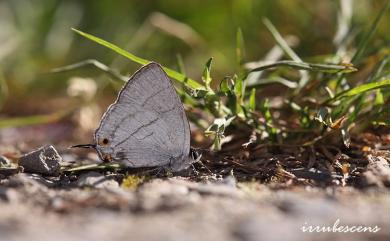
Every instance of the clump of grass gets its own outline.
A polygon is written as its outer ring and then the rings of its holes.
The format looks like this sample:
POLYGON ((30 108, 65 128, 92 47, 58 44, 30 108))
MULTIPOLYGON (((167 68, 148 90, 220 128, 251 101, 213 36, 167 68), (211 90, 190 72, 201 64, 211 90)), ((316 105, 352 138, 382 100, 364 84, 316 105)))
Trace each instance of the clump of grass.
MULTIPOLYGON (((221 148, 221 141, 227 128, 244 124, 250 127, 257 136, 256 141, 278 143, 293 143, 299 145, 313 145, 324 140, 332 134, 337 133, 347 148, 350 143, 350 133, 353 129, 361 130, 369 126, 389 124, 389 111, 386 107, 389 103, 390 74, 385 69, 389 61, 389 53, 384 52, 371 53, 372 57, 378 63, 369 76, 356 78, 354 74, 360 67, 364 68, 363 58, 380 21, 390 5, 389 1, 375 19, 368 30, 355 46, 349 44, 338 36, 335 42, 335 52, 320 58, 316 55, 305 59, 321 59, 321 62, 313 63, 307 62, 291 49, 286 41, 271 22, 266 19, 264 23, 274 38, 278 47, 284 52, 284 60, 268 63, 249 69, 245 68, 245 44, 242 30, 237 30, 237 73, 232 76, 227 76, 220 81, 212 79, 212 57, 207 61, 203 70, 202 81, 198 82, 180 73, 165 66, 163 68, 170 77, 178 82, 183 88, 178 90, 181 94, 183 101, 189 103, 212 116, 214 120, 205 130, 205 134, 213 137, 214 141, 213 147, 217 150, 221 148), (270 85, 283 85, 283 102, 276 105, 273 97, 263 97, 258 94, 264 92, 264 87, 270 85), (343 57, 348 62, 343 62, 343 57), (342 51, 344 56, 339 55, 342 51)), ((134 62, 141 64, 146 64, 150 61, 134 55, 107 41, 81 31, 72 29, 77 33, 91 40, 112 50, 134 62)), ((350 30, 344 28, 343 35, 345 39, 350 30)), ((339 24, 346 24, 345 19, 341 15, 339 24)), ((130 186, 134 183, 129 179, 130 186)), ((179 66, 183 65, 179 60, 179 66)))

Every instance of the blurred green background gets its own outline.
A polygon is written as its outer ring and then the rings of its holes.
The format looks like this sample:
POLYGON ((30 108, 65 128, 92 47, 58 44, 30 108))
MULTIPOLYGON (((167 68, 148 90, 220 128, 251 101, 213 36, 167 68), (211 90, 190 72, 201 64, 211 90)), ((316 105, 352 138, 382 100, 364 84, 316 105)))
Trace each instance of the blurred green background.
MULTIPOLYGON (((292 35, 298 40, 294 49, 304 60, 315 62, 312 56, 328 54, 334 50, 334 37, 339 25, 338 15, 341 10, 340 1, 314 1, 224 0, 204 1, 196 0, 188 1, 172 0, 114 1, 102 0, 98 1, 46 0, 2 0, 0 4, 0 56, 1 100, 3 114, 14 115, 38 113, 42 106, 33 108, 35 100, 39 106, 39 99, 47 100, 45 96, 52 97, 66 97, 67 80, 73 76, 89 77, 107 82, 108 77, 96 69, 87 67, 79 70, 66 73, 50 73, 51 69, 88 59, 95 59, 127 75, 133 72, 138 66, 107 49, 85 39, 71 31, 71 27, 93 34, 113 43, 141 57, 159 62, 177 70, 177 55, 180 53, 189 76, 199 81, 205 61, 210 57, 214 57, 213 77, 218 80, 236 71, 235 47, 236 43, 235 37, 238 26, 242 29, 246 50, 246 61, 258 61, 276 44, 271 35, 262 22, 263 17, 269 18, 283 36, 292 35), (30 98, 34 101, 26 103, 30 98)), ((351 34, 356 35, 352 40, 358 42, 363 31, 367 29, 380 9, 386 1, 358 0, 360 1, 348 1, 354 10, 351 22, 351 34)), ((369 51, 375 52, 390 42, 389 26, 390 17, 387 13, 382 20, 369 51)))

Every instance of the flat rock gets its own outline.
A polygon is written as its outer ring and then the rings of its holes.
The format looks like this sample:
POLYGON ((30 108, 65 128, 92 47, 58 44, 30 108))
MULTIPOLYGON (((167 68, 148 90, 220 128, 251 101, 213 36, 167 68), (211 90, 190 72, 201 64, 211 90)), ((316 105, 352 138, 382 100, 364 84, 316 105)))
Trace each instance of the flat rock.
POLYGON ((23 167, 25 172, 36 173, 47 175, 58 176, 60 169, 60 162, 62 161, 62 157, 58 153, 55 148, 51 145, 47 145, 40 148, 24 155, 19 159, 19 165, 23 167))

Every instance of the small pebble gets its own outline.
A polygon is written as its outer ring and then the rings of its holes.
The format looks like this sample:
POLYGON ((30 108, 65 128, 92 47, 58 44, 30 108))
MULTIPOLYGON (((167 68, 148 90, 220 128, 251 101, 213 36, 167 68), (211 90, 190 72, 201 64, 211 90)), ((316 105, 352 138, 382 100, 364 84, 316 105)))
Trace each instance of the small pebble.
POLYGON ((47 175, 55 176, 59 175, 60 167, 60 162, 62 161, 62 157, 58 153, 55 148, 51 145, 47 145, 40 148, 24 155, 19 159, 19 165, 23 167, 25 172, 33 173, 37 173, 47 175))

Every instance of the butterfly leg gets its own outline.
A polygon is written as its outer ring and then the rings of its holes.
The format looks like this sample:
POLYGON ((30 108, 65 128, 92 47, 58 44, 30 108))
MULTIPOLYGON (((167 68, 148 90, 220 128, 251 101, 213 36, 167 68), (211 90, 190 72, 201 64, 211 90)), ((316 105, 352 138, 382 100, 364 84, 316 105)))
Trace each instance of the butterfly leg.
POLYGON ((166 166, 159 166, 161 167, 157 167, 152 170, 155 172, 155 176, 160 177, 171 177, 173 174, 170 168, 166 166))
POLYGON ((193 165, 195 164, 191 164, 192 170, 195 175, 196 176, 200 176, 200 172, 196 170, 195 166, 193 165))

